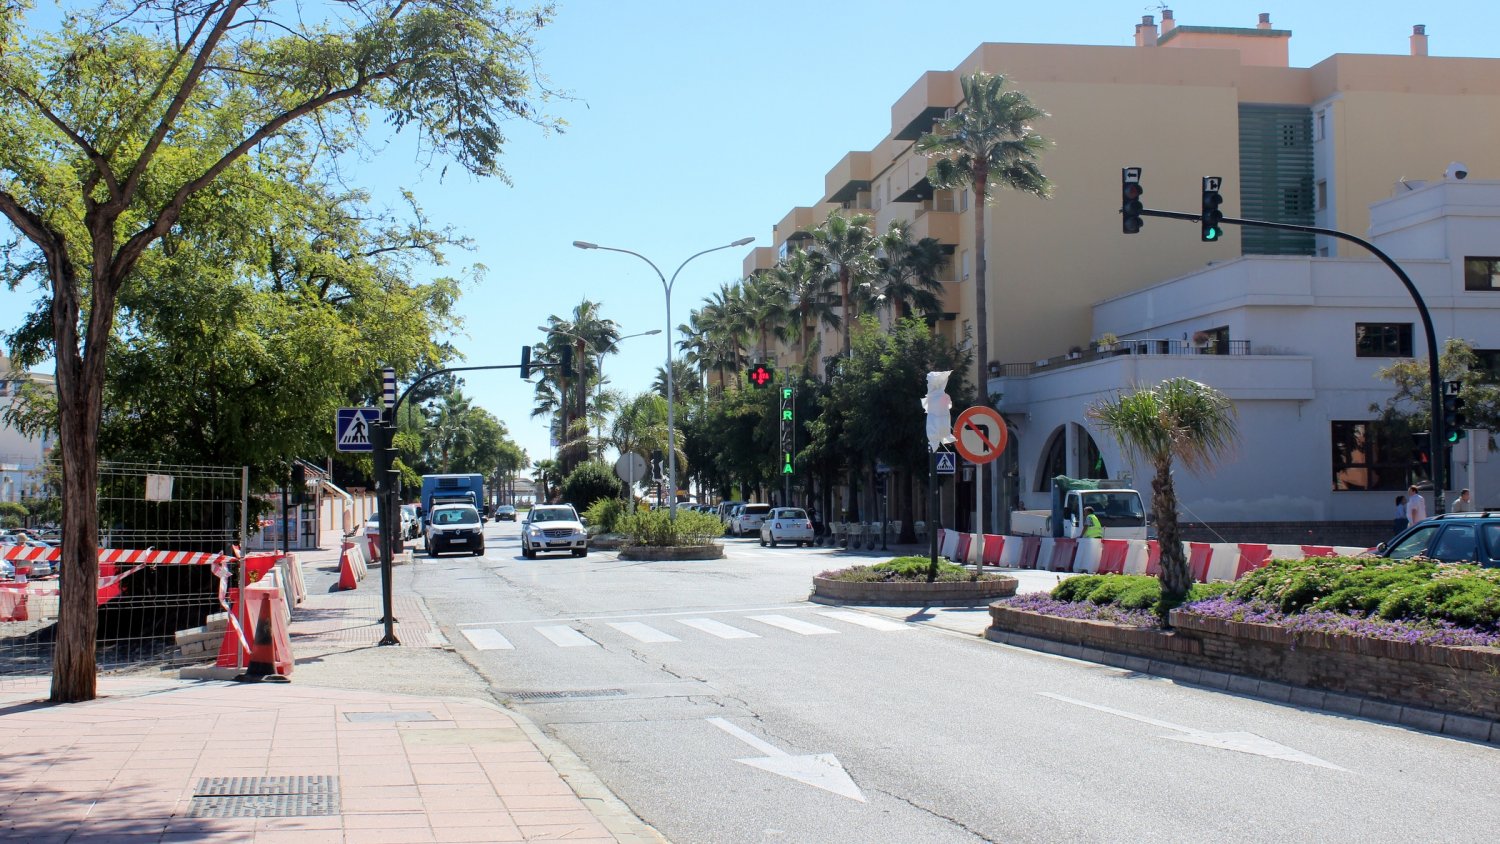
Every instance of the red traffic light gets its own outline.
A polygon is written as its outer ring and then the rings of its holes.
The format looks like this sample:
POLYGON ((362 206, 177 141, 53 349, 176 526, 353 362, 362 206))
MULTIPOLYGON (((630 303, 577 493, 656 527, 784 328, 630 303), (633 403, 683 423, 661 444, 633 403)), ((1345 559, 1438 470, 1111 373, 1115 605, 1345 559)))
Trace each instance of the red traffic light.
POLYGON ((758 363, 749 368, 747 375, 752 385, 757 388, 763 388, 770 384, 774 377, 773 371, 765 363, 758 363))

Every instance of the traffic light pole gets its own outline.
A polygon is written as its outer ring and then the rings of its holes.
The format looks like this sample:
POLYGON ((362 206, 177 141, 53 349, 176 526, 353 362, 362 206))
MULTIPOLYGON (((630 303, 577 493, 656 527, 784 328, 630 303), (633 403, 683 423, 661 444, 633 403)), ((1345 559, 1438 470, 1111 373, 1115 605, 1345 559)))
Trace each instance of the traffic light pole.
MULTIPOLYGON (((1371 253, 1387 266, 1403 284, 1416 305, 1423 326, 1429 361, 1430 410, 1431 422, 1429 434, 1432 458, 1432 479, 1434 488, 1433 515, 1441 515, 1444 511, 1444 489, 1447 478, 1443 408, 1443 386, 1440 373, 1440 364, 1435 332, 1429 310, 1416 287, 1404 270, 1389 256, 1371 243, 1355 235, 1329 228, 1225 217, 1220 222, 1255 228, 1263 228, 1325 235, 1356 244, 1371 253)), ((1188 213, 1142 209, 1139 215, 1202 222, 1203 216, 1188 213)))

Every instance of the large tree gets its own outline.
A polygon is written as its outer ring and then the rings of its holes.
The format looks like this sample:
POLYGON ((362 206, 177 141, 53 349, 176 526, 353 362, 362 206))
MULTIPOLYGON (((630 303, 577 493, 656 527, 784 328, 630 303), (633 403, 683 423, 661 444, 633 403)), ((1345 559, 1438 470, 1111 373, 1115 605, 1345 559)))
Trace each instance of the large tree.
POLYGON ((537 387, 538 406, 556 407, 561 417, 556 428, 559 432, 559 462, 565 476, 589 455, 590 405, 591 386, 602 376, 596 357, 616 352, 620 335, 617 323, 602 316, 600 304, 584 298, 573 310, 569 317, 549 316, 545 327, 547 334, 543 347, 538 350, 540 359, 547 362, 560 360, 565 349, 572 349, 574 375, 565 377, 560 368, 545 369, 537 387))
POLYGON ((1210 469, 1237 441, 1236 412, 1231 400, 1213 388, 1187 378, 1168 379, 1157 385, 1120 393, 1092 404, 1086 413, 1119 443, 1130 459, 1143 458, 1152 465, 1152 516, 1161 550, 1161 602, 1156 609, 1165 623, 1170 610, 1183 601, 1192 585, 1192 577, 1180 538, 1177 497, 1172 474, 1175 461, 1196 474, 1210 469))
POLYGON ((902 220, 893 220, 878 240, 877 273, 873 290, 887 307, 895 308, 900 317, 909 317, 915 311, 922 314, 936 314, 942 310, 942 286, 938 278, 939 271, 948 259, 944 246, 936 238, 926 237, 912 242, 909 224, 902 220))
POLYGON ((835 209, 811 234, 818 251, 835 274, 839 287, 842 327, 842 355, 848 357, 851 352, 851 329, 855 319, 856 287, 867 282, 877 273, 875 257, 877 247, 873 216, 861 213, 848 217, 835 209))
POLYGON ((302 6, 261 0, 212 0, 192 5, 146 0, 132 4, 101 2, 95 10, 71 10, 51 33, 28 26, 23 3, 9 3, 0 12, 0 165, 0 209, 31 253, 9 252, 7 272, 43 281, 56 370, 63 476, 62 592, 53 669, 53 701, 91 700, 96 694, 97 450, 108 355, 123 290, 145 262, 174 259, 169 236, 240 171, 253 170, 290 179, 331 178, 326 163, 356 146, 371 119, 417 130, 425 147, 476 174, 501 176, 502 122, 514 118, 534 119, 531 34, 550 19, 550 8, 518 11, 484 0, 372 0, 325 6, 305 19, 302 6))
POLYGON ((1006 90, 1006 77, 979 72, 961 79, 963 101, 952 116, 936 123, 934 130, 918 139, 916 149, 937 157, 927 176, 937 189, 968 188, 974 191, 975 255, 975 342, 980 384, 984 383, 989 359, 987 298, 989 282, 986 237, 986 208, 1000 190, 1012 190, 1040 197, 1048 197, 1051 187, 1036 158, 1050 143, 1035 132, 1031 124, 1048 115, 1020 91, 1006 90))

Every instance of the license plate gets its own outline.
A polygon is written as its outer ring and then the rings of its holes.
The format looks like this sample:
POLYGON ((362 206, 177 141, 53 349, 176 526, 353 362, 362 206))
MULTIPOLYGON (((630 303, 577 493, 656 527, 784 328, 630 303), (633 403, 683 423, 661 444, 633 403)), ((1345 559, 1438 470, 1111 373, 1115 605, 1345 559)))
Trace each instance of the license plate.
POLYGON ((469 541, 467 537, 457 537, 450 539, 450 544, 465 544, 469 541))
POLYGON ((553 541, 548 543, 548 547, 566 547, 572 544, 568 541, 553 541))

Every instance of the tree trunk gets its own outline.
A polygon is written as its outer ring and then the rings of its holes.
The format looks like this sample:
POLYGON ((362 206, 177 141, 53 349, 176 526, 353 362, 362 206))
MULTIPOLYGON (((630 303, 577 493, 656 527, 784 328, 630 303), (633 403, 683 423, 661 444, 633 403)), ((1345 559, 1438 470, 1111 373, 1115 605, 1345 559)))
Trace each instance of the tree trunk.
POLYGON ((1165 623, 1167 611, 1183 602, 1192 584, 1191 572, 1180 539, 1176 497, 1171 475, 1171 458, 1155 461, 1155 476, 1152 481, 1153 497, 1153 512, 1155 517, 1160 553, 1162 602, 1158 610, 1165 623))
POLYGON ((975 212, 975 247, 976 251, 975 272, 975 312, 976 330, 975 339, 977 359, 976 363, 978 396, 981 403, 988 404, 987 368, 989 359, 988 338, 986 234, 986 210, 988 169, 983 159, 978 159, 974 170, 975 212))
POLYGON ((901 532, 895 541, 899 544, 915 544, 917 540, 914 526, 915 512, 913 489, 913 472, 904 469, 895 472, 898 510, 899 518, 902 524, 901 532))
POLYGON ((841 297, 842 319, 842 355, 847 358, 851 353, 851 330, 849 280, 849 274, 847 268, 841 264, 839 271, 839 280, 841 297))

